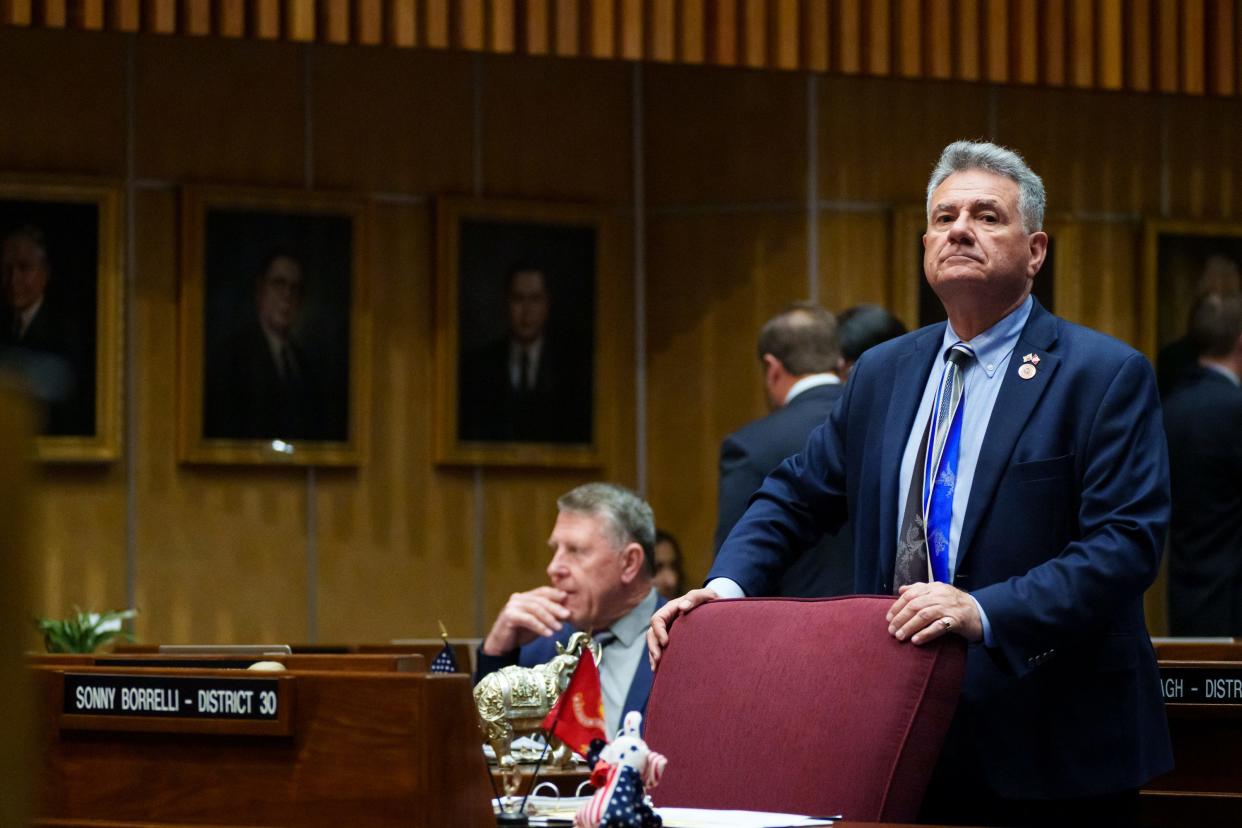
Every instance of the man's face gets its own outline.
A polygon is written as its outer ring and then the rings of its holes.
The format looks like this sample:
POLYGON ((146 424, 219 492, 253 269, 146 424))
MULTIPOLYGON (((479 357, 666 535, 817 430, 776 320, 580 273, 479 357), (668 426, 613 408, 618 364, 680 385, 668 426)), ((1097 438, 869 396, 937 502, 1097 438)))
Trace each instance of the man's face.
POLYGON ((654 551, 655 572, 653 583, 659 593, 663 596, 670 599, 677 597, 680 593, 681 586, 678 582, 677 559, 677 552, 674 546, 669 541, 659 541, 655 544, 654 551))
POLYGON ((49 280, 49 273, 44 252, 32 239, 19 235, 5 240, 0 258, 0 276, 6 301, 13 310, 23 311, 35 304, 43 295, 49 280))
POLYGON ((1018 184, 1011 179, 980 170, 966 170, 949 176, 934 190, 927 231, 924 237, 924 271, 932 289, 948 307, 956 303, 977 303, 979 307, 1009 307, 1018 303, 1030 292, 1033 278, 1043 261, 1047 238, 1043 232, 1026 234, 1018 207, 1018 184))
POLYGON ((566 593, 565 607, 570 611, 570 620, 578 630, 594 630, 614 621, 622 602, 623 585, 622 578, 623 562, 621 550, 613 547, 605 531, 606 519, 588 514, 561 511, 548 542, 554 556, 546 569, 551 585, 566 593))
POLYGON ((278 256, 272 260, 259 284, 257 292, 257 303, 261 322, 266 329, 280 336, 288 337, 300 311, 302 299, 302 273, 298 262, 288 256, 278 256))
POLYGON ((507 298, 510 334, 522 344, 533 343, 542 335, 548 318, 550 303, 550 298, 546 288, 544 274, 537 270, 524 270, 513 275, 507 298))

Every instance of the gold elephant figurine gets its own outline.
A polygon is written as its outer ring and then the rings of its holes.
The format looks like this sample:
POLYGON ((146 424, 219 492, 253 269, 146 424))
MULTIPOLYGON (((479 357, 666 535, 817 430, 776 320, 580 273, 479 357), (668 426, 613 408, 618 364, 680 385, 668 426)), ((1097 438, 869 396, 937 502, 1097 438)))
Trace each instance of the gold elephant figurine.
MULTIPOLYGON (((598 663, 600 648, 586 632, 575 632, 564 645, 557 643, 557 655, 544 664, 531 667, 507 666, 483 677, 474 689, 474 697, 485 739, 493 747, 499 768, 506 773, 506 780, 516 768, 516 761, 510 752, 514 737, 540 732, 542 722, 568 684, 584 647, 588 647, 598 663)), ((550 766, 562 768, 569 766, 572 751, 556 737, 549 737, 551 752, 550 766)))

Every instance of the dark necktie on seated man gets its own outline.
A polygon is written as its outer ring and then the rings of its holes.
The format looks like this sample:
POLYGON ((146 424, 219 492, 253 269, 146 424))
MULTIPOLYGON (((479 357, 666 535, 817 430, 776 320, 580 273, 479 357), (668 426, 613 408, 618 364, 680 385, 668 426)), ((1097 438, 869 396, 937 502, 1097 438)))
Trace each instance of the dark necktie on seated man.
POLYGON ((946 363, 914 464, 898 542, 894 574, 894 594, 901 586, 922 581, 951 582, 949 567, 949 541, 964 408, 964 372, 974 359, 974 353, 968 344, 957 342, 945 354, 946 363))

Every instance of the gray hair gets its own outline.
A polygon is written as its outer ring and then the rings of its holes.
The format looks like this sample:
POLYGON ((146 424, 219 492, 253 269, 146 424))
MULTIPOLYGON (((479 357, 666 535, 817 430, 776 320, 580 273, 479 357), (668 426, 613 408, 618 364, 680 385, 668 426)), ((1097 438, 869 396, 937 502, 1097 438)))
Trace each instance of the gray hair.
POLYGON ((930 177, 927 187, 927 217, 930 222, 934 190, 947 178, 954 173, 977 169, 1008 178, 1017 183, 1019 189, 1018 206, 1025 232, 1032 233, 1041 230, 1046 206, 1046 194, 1042 180, 1030 168, 1019 154, 1010 149, 986 142, 958 141, 945 147, 930 177))
POLYGON ((620 549, 632 542, 639 543, 644 553, 644 572, 649 578, 655 575, 654 549, 656 532, 653 511, 647 503, 632 491, 616 484, 595 482, 579 486, 558 498, 557 507, 562 511, 591 515, 604 519, 608 538, 615 548, 620 549))

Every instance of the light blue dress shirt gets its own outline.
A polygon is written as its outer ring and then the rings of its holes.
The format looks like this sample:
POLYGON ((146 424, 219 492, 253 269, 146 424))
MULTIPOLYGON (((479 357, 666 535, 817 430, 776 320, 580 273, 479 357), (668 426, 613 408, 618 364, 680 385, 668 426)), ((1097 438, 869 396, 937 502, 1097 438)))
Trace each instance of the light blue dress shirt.
MULTIPOLYGON (((949 557, 950 581, 956 570, 958 543, 981 447, 991 415, 1015 347, 1032 309, 1033 301, 1029 295, 1023 303, 991 327, 968 341, 977 358, 964 372, 964 411, 950 534, 949 557)), ((946 327, 941 347, 929 373, 903 456, 899 479, 898 525, 894 536, 900 538, 900 522, 908 495, 909 485, 919 446, 943 372, 945 353, 960 340, 950 323, 946 327)), ((706 585, 723 598, 744 597, 744 592, 732 579, 716 578, 706 585)), ((976 601, 984 629, 985 644, 992 645, 991 628, 985 613, 976 601)))

